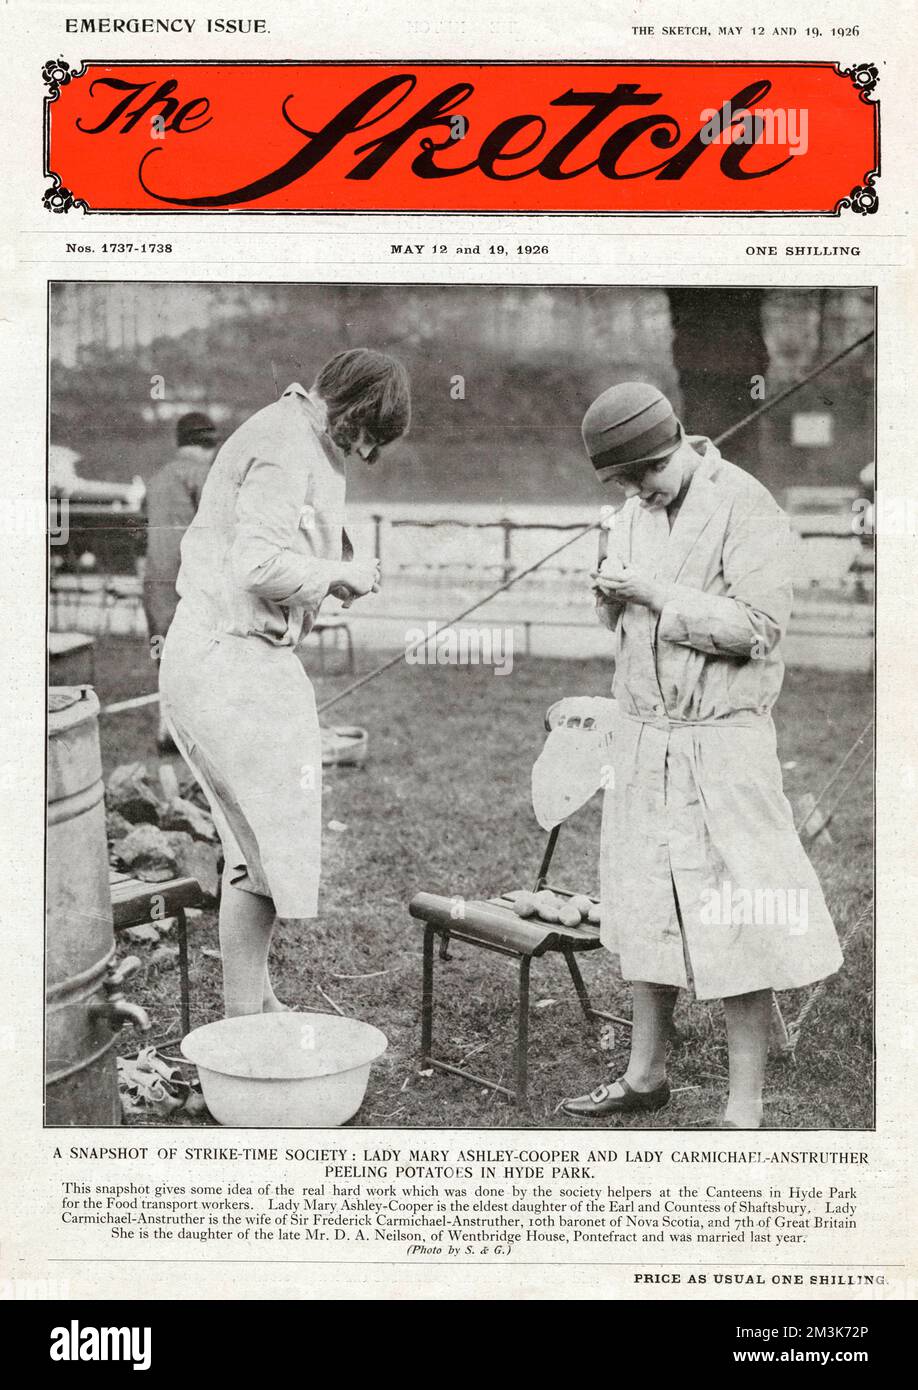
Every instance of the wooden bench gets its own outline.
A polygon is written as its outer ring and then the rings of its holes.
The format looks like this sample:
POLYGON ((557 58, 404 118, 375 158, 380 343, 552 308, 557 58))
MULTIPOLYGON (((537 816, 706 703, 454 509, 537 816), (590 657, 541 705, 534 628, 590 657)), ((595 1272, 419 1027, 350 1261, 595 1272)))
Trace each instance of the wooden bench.
MULTIPOLYGON (((409 914, 424 924, 421 1018, 421 1066, 447 1072, 504 1094, 519 1105, 527 1105, 530 974, 532 961, 550 952, 561 953, 568 968, 583 1014, 590 1023, 601 1019, 630 1028, 632 1021, 594 1008, 575 955, 593 951, 601 947, 599 927, 585 922, 575 928, 517 916, 509 897, 463 900, 457 913, 457 899, 421 891, 409 901, 409 914), (450 938, 518 960, 517 1030, 514 1052, 515 1090, 432 1056, 434 959, 435 939, 440 938, 440 958, 447 961, 450 938)), ((550 832, 534 886, 534 891, 549 888, 560 897, 573 897, 570 890, 548 883, 548 874, 557 843, 560 828, 557 824, 550 832)))
MULTIPOLYGON (((530 975, 532 961, 553 951, 563 956, 585 1018, 591 1023, 601 1019, 631 1028, 631 1021, 593 1007, 576 956, 601 948, 600 927, 584 920, 576 928, 543 921, 537 916, 519 917, 509 896, 467 900, 424 892, 416 894, 409 903, 409 914, 424 925, 421 1019, 421 1067, 438 1069, 498 1091, 522 1106, 527 1103, 530 975), (518 960, 517 1028, 514 1054, 515 1090, 432 1056, 434 947, 439 937, 441 960, 447 960, 450 938, 518 960)), ((585 716, 578 702, 561 699, 550 707, 544 719, 545 730, 594 728, 594 716, 585 716)), ((547 882, 560 831, 560 820, 551 828, 532 891, 551 890, 560 899, 575 896, 570 890, 547 882)))
POLYGON ((583 1012, 588 1021, 602 1019, 630 1026, 630 1021, 594 1008, 574 954, 600 948, 599 928, 587 925, 575 928, 547 924, 537 919, 520 919, 507 898, 463 901, 461 918, 456 919, 456 899, 428 893, 418 893, 409 904, 409 913, 424 924, 421 1050, 421 1067, 441 1070, 502 1093, 517 1104, 527 1104, 530 971, 532 961, 550 952, 561 953, 567 965, 583 1012), (440 939, 440 958, 447 961, 450 939, 518 959, 519 988, 517 1006, 517 1029, 514 1053, 515 1090, 432 1056, 434 947, 436 937, 440 939))
POLYGON ((113 916, 113 928, 116 933, 133 927, 175 918, 178 941, 181 1001, 181 1020, 183 1037, 190 1031, 190 995, 186 908, 201 906, 203 899, 202 890, 197 880, 189 877, 156 882, 145 882, 113 869, 110 874, 110 888, 113 916))

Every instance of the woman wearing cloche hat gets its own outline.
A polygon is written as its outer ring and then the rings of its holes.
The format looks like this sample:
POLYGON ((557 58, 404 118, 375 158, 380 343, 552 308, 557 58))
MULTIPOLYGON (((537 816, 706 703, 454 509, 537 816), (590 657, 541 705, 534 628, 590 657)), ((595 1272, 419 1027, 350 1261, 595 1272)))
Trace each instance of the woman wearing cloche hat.
POLYGON ((606 390, 589 408, 582 424, 584 443, 600 482, 620 485, 627 499, 611 521, 607 556, 593 578, 599 617, 612 633, 617 720, 607 758, 614 772, 605 794, 601 840, 602 941, 620 960, 622 976, 633 983, 633 1027, 630 1060, 621 1079, 564 1102, 566 1113, 587 1118, 656 1110, 669 1103, 666 1051, 677 992, 688 987, 698 1000, 724 999, 729 1056, 729 1094, 722 1124, 736 1128, 760 1127, 772 991, 801 988, 836 971, 843 962, 836 932, 784 796, 771 711, 781 689, 784 666, 779 650, 792 605, 790 531, 784 514, 758 480, 724 459, 709 438, 687 436, 665 395, 647 383, 624 383, 606 390))

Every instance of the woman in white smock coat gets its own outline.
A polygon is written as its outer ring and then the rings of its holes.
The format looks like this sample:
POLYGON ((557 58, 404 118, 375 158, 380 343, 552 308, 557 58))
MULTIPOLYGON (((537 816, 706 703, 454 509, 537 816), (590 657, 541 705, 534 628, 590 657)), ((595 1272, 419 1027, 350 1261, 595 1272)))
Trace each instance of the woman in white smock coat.
POLYGON ((705 437, 687 438, 662 393, 644 383, 629 383, 604 393, 585 416, 584 437, 600 479, 618 481, 629 498, 611 522, 607 557, 594 578, 599 616, 613 634, 615 721, 607 756, 613 774, 605 795, 601 844, 602 941, 620 960, 622 976, 635 983, 632 1053, 624 1078, 564 1103, 569 1114, 604 1115, 662 1108, 670 1097, 665 1075, 666 1047, 677 990, 690 987, 698 999, 724 998, 730 1059, 730 1091, 724 1122, 727 1127, 759 1127, 773 990, 799 988, 839 970, 843 956, 817 879, 798 837, 783 789, 771 711, 784 679, 780 647, 792 605, 789 527, 783 513, 760 482, 731 463, 705 437))
POLYGON ((313 688, 294 650, 328 594, 351 600, 378 587, 378 560, 345 559, 342 554, 346 461, 350 454, 372 463, 382 447, 406 431, 410 408, 408 380, 402 364, 383 354, 357 348, 337 355, 322 368, 311 391, 294 384, 275 402, 245 421, 221 448, 208 475, 195 519, 184 536, 177 588, 181 600, 164 646, 159 677, 163 711, 176 743, 207 795, 222 844, 225 864, 220 911, 220 937, 227 1016, 281 1009, 268 979, 267 960, 275 918, 312 918, 317 915, 321 838, 321 742, 313 688))

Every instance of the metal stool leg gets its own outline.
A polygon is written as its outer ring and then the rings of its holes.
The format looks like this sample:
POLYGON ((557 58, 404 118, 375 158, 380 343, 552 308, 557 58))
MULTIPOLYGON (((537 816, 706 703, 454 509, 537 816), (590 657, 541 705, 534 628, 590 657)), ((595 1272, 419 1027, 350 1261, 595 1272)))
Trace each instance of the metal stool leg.
POLYGON ((567 950, 563 952, 584 1015, 591 1021, 601 1019, 631 1028, 632 1024, 631 1020, 596 1009, 592 1003, 578 964, 572 951, 567 950))
POLYGON ((519 992, 518 1025, 515 1062, 516 1078, 516 1099, 518 1104, 527 1105, 528 1071, 528 1045, 531 959, 527 956, 520 958, 519 975, 519 992))
POLYGON ((588 1019, 593 1020, 594 1012, 590 998, 578 964, 570 951, 564 951, 564 956, 583 1012, 588 1019))
POLYGON ((355 660, 354 651, 353 638, 349 625, 343 629, 345 636, 347 651, 347 674, 354 674, 355 668, 355 660))
POLYGON ((180 909, 176 915, 178 936, 181 1004, 181 1018, 183 1037, 191 1031, 190 1016, 190 1000, 189 967, 186 914, 184 909, 180 909))
POLYGON ((433 1007, 434 935, 434 928, 427 924, 424 933, 421 1013, 421 1054, 422 1068, 429 1066, 432 1047, 433 1007))

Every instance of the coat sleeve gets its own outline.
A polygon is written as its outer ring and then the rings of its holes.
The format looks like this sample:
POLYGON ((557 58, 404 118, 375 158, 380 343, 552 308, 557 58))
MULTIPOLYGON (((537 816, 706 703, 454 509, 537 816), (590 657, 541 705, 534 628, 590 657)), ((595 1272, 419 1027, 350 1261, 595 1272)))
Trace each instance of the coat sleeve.
POLYGON ((729 524, 723 546, 722 571, 726 591, 719 595, 676 584, 672 586, 659 618, 658 638, 677 644, 691 647, 713 656, 730 656, 742 659, 767 656, 780 641, 786 629, 792 605, 792 548, 790 528, 783 513, 771 500, 755 499, 752 505, 737 509, 729 524))
MULTIPOLYGON (((597 618, 602 625, 614 632, 620 617, 626 605, 626 601, 594 588, 595 605, 597 618)), ((627 522, 620 511, 606 528, 607 534, 606 556, 615 556, 621 560, 627 559, 628 551, 627 536, 627 522)))
POLYGON ((235 582, 248 591, 271 601, 317 606, 327 594, 329 584, 340 567, 337 563, 302 554, 293 548, 306 495, 306 475, 303 458, 280 441, 267 445, 249 462, 236 499, 235 531, 231 552, 231 565, 235 582))

